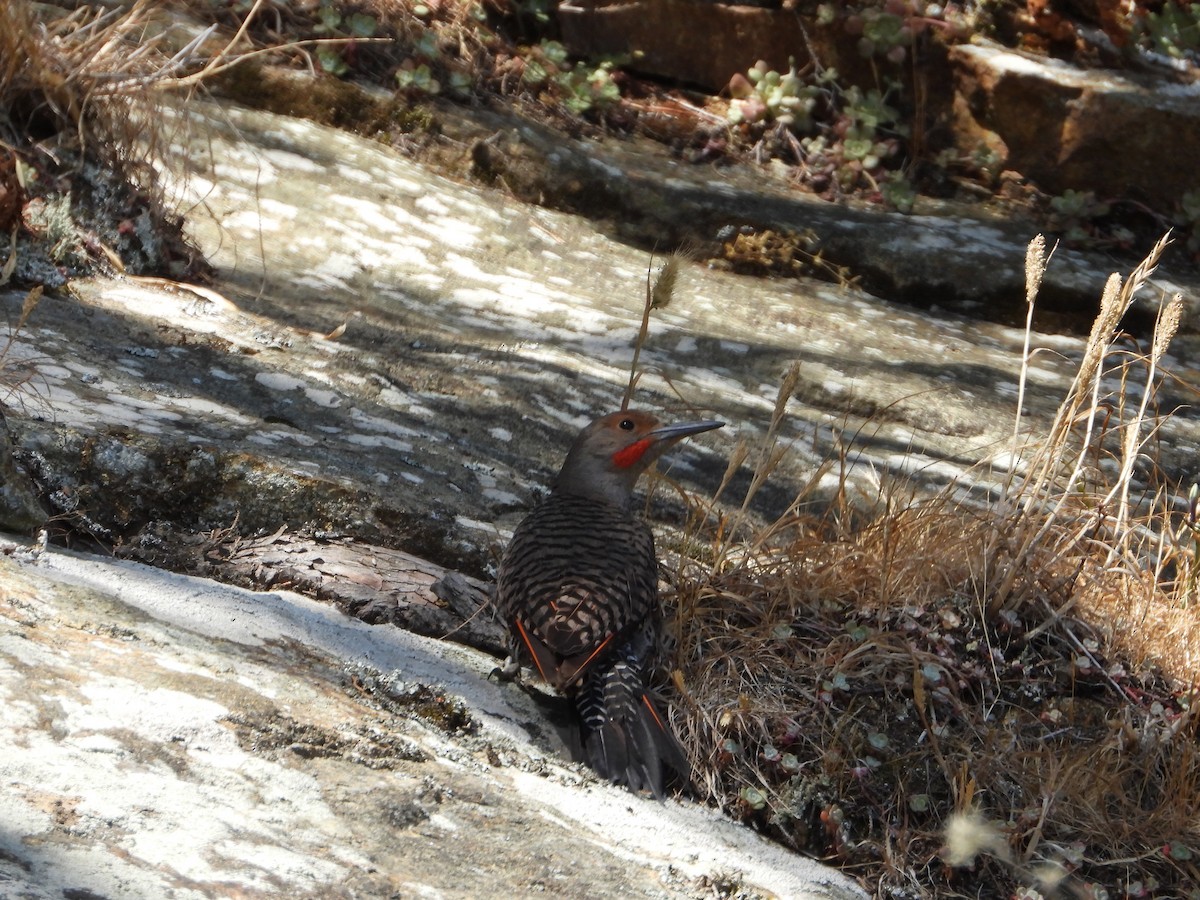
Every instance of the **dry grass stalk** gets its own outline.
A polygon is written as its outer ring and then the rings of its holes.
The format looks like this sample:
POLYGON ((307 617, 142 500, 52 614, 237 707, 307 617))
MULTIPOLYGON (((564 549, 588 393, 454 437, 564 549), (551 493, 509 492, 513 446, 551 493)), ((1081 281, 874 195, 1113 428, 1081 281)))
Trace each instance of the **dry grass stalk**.
POLYGON ((642 373, 638 368, 642 348, 648 338, 651 315, 652 311, 666 308, 672 300, 677 282, 682 258, 680 254, 674 253, 667 257, 656 278, 651 279, 653 260, 652 258, 647 270, 645 297, 639 331, 634 343, 634 350, 630 368, 630 378, 623 397, 620 410, 628 409, 635 389, 642 373))
POLYGON ((17 239, 19 231, 18 227, 14 225, 10 235, 8 253, 2 266, 0 266, 0 287, 6 285, 11 278, 15 270, 18 259, 17 252, 17 239))
MULTIPOLYGON (((1095 428, 1105 407, 1101 399, 1103 365, 1120 335, 1117 328, 1139 290, 1145 285, 1170 238, 1164 236, 1124 282, 1115 274, 1107 281, 1098 312, 1086 342, 1076 375, 1043 441, 1029 463, 1029 473, 1013 494, 1013 516, 1000 523, 991 545, 1006 568, 999 585, 989 602, 993 613, 1009 604, 1021 574, 1028 569, 1030 554, 1046 552, 1048 533, 1058 528, 1078 497, 1077 488, 1087 472, 1087 456, 1095 441, 1095 428), (1076 426, 1083 423, 1083 432, 1076 441, 1076 426)), ((1059 544, 1058 554, 1068 553, 1093 530, 1096 521, 1078 522, 1071 539, 1059 544)), ((1133 448, 1144 424, 1145 407, 1127 425, 1127 447, 1133 448)), ((1155 385, 1155 369, 1151 367, 1143 396, 1153 395, 1155 385)), ((1099 505, 1091 511, 1097 516, 1107 516, 1107 506, 1099 505)), ((1026 270, 1040 279, 1040 271, 1035 264, 1026 270)), ((1029 294, 1036 294, 1036 282, 1029 287, 1029 294)))
MULTIPOLYGON (((1030 242, 1027 249, 1025 269, 1027 312, 1021 369, 1019 375, 1017 405, 1018 412, 1024 409, 1024 400, 1028 376, 1028 369, 1034 312, 1036 307, 1036 299, 1049 258, 1045 251, 1045 241, 1042 235, 1036 235, 1030 242)), ((1020 434, 1020 414, 1014 418, 1014 444, 1019 444, 1020 434)))
POLYGON ((43 295, 43 287, 39 284, 26 293, 16 324, 10 324, 7 339, 0 351, 0 406, 9 403, 15 403, 24 409, 28 398, 41 398, 35 393, 30 393, 27 399, 25 388, 28 383, 34 376, 34 369, 28 364, 29 360, 13 361, 10 357, 17 336, 27 324, 43 295))

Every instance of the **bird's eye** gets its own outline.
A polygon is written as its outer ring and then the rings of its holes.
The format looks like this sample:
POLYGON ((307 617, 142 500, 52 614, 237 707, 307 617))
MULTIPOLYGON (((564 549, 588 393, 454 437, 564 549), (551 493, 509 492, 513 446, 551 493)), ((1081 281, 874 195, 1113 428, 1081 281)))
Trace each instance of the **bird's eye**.
POLYGON ((635 428, 635 424, 633 420, 629 418, 625 418, 620 421, 619 426, 622 430, 630 431, 635 428))

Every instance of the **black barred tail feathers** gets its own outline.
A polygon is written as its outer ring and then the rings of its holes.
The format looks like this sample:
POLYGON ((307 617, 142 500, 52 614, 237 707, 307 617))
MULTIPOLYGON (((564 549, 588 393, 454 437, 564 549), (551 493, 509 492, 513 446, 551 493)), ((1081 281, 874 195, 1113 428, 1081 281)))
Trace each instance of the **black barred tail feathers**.
POLYGON ((636 666, 618 659, 607 670, 595 671, 587 680, 577 699, 582 722, 581 726, 583 750, 588 764, 601 776, 636 791, 648 790, 661 800, 665 779, 664 765, 686 783, 690 772, 686 755, 663 715, 661 703, 645 688, 643 675, 636 666))

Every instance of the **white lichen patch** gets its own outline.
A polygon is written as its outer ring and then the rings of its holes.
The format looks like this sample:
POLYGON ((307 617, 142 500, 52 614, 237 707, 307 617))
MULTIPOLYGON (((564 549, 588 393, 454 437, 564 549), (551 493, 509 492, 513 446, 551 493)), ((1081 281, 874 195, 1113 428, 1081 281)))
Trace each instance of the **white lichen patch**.
POLYGON ((492 533, 497 532, 494 523, 484 522, 464 516, 457 516, 455 519, 456 524, 467 529, 492 533))
POLYGON ((492 487, 487 487, 482 492, 482 496, 491 503, 501 506, 514 507, 523 505, 524 501, 514 493, 492 487))
POLYGON ((436 216, 447 216, 450 212, 450 208, 443 200, 432 194, 425 194, 416 199, 414 206, 418 209, 436 216))
POLYGON ((403 453, 411 453, 414 446, 409 442, 397 440, 386 435, 349 434, 344 438, 348 443, 365 448, 376 448, 383 447, 403 453))
MULTIPOLYGON (((256 430, 247 437, 250 442, 265 446, 272 447, 282 443, 298 445, 304 447, 312 447, 318 443, 318 439, 302 432, 292 429, 284 429, 277 428, 256 430)), ((313 470, 319 468, 316 464, 312 465, 313 470)))
POLYGON ((399 436, 414 439, 422 437, 422 432, 398 423, 389 419, 369 414, 356 407, 350 410, 350 418, 355 428, 363 430, 399 436))
POLYGON ((345 402, 343 397, 337 392, 332 390, 325 390, 309 387, 304 387, 304 393, 307 399, 315 405, 327 408, 336 408, 340 406, 345 402))
POLYGON ((271 390, 285 392, 298 391, 306 386, 306 382, 299 378, 283 372, 261 372, 255 375, 255 381, 271 390))

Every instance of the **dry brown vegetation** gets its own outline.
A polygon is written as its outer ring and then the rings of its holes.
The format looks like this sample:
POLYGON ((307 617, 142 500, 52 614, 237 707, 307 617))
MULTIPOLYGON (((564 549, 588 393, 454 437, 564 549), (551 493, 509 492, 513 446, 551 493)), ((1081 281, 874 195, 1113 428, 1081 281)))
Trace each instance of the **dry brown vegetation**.
MULTIPOLYGON (((838 864, 882 897, 1027 896, 1200 897, 1200 719, 1196 675, 1200 652, 1194 497, 1189 511, 1168 475, 1152 467, 1161 358, 1178 324, 1179 297, 1163 305, 1150 351, 1136 356, 1119 348, 1119 321, 1164 248, 1162 242, 1128 280, 1110 280, 1073 385, 1046 435, 1016 434, 1012 471, 987 503, 952 489, 932 498, 898 482, 880 486, 866 521, 843 466, 841 502, 814 514, 803 489, 786 515, 764 529, 712 502, 697 508, 690 552, 679 561, 676 683, 684 698, 679 722, 709 800, 782 841, 838 864)), ((756 469, 751 494, 769 477, 783 453, 773 429, 764 448, 740 447, 729 464, 730 475, 747 459, 756 469)), ((1027 264, 1032 304, 1044 263, 1043 247, 1035 241, 1027 264)), ((793 369, 781 386, 774 421, 783 418, 797 376, 793 369)), ((814 475, 809 488, 843 463, 835 459, 814 475)))
POLYGON ((5 277, 58 289, 70 277, 101 269, 196 276, 204 264, 182 239, 181 222, 160 197, 150 159, 167 136, 160 104, 167 94, 184 95, 257 52, 245 42, 246 27, 265 1, 258 0, 239 28, 216 40, 217 25, 188 29, 171 25, 163 16, 163 4, 142 0, 118 6, 34 4, 25 0, 0 3, 0 230, 9 239, 5 277))

